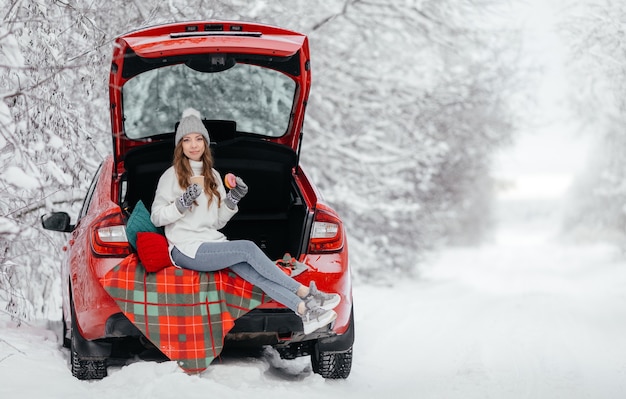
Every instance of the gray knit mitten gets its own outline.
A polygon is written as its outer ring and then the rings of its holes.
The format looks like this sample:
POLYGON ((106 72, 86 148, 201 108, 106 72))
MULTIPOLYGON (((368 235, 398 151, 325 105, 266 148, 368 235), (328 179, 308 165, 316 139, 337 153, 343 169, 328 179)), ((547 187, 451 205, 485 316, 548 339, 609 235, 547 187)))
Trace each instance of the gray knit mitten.
POLYGON ((186 191, 178 198, 175 202, 177 208, 180 213, 184 213, 184 211, 190 208, 193 203, 200 195, 202 191, 199 185, 194 183, 187 187, 186 191))
POLYGON ((248 191, 248 187, 240 177, 236 177, 236 186, 231 189, 226 195, 224 202, 231 211, 235 209, 238 202, 246 195, 248 191))

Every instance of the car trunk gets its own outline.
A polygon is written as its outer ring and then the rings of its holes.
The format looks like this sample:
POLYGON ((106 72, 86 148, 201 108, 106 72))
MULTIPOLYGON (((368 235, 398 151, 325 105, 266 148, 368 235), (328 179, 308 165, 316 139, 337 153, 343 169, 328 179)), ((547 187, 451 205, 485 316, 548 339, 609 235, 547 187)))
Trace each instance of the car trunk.
MULTIPOLYGON (((239 211, 222 231, 230 240, 245 239, 253 241, 272 259, 282 258, 285 253, 297 256, 306 250, 309 214, 305 203, 292 175, 297 159, 296 155, 291 148, 267 141, 254 138, 240 137, 219 142, 211 147, 214 155, 215 167, 223 177, 228 171, 243 178, 249 188, 249 193, 239 202, 239 211)), ((147 208, 151 208, 157 184, 160 176, 171 165, 174 146, 171 139, 147 144, 130 150, 124 157, 125 172, 121 181, 122 185, 120 203, 126 212, 130 212, 138 201, 142 200, 147 208)))

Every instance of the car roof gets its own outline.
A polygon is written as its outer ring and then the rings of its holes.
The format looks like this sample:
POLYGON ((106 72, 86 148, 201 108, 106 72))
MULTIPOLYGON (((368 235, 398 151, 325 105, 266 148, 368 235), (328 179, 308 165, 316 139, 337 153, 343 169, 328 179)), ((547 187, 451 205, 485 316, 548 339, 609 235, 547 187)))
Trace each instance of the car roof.
POLYGON ((143 145, 146 141, 129 139, 124 135, 122 103, 121 99, 122 85, 133 76, 122 75, 123 66, 130 53, 146 59, 174 59, 191 55, 218 53, 226 53, 247 54, 252 56, 289 57, 298 54, 301 74, 295 78, 298 82, 299 87, 293 121, 286 135, 270 140, 297 150, 304 117, 304 111, 310 88, 310 66, 308 40, 304 34, 269 25, 236 21, 191 21, 154 26, 130 32, 120 36, 115 40, 109 85, 114 157, 118 166, 118 172, 123 171, 122 161, 125 153, 131 149, 143 145))

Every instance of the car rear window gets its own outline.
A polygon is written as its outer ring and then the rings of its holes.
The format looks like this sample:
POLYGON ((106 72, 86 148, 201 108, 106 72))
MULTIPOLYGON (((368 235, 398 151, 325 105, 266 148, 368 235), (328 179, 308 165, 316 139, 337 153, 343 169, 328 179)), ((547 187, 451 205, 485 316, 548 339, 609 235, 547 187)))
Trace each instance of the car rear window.
POLYGON ((170 65, 146 71, 132 78, 122 88, 125 135, 132 139, 141 139, 173 132, 183 110, 189 107, 197 108, 205 120, 228 120, 236 122, 237 131, 271 137, 280 137, 286 133, 289 123, 296 91, 296 83, 291 77, 277 70, 256 65, 238 63, 228 69, 217 72, 201 72, 182 64, 170 65))

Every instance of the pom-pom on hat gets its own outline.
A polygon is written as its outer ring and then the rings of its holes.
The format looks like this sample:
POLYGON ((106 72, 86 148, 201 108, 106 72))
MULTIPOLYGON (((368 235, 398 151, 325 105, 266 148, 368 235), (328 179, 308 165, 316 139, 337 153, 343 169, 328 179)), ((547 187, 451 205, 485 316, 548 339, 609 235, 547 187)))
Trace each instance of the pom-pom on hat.
POLYGON ((180 122, 176 130, 175 139, 175 145, 177 145, 184 136, 188 134, 195 133, 201 134, 206 139, 207 143, 210 143, 210 139, 209 134, 206 128, 202 122, 200 112, 193 108, 188 108, 183 111, 180 122))

